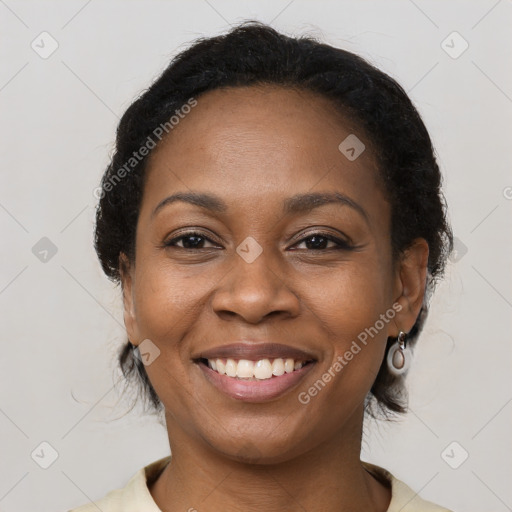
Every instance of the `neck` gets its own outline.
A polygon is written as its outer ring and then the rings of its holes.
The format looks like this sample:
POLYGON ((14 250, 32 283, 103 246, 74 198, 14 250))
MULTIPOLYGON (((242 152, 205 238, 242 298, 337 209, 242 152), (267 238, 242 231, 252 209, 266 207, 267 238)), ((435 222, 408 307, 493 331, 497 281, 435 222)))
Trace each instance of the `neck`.
POLYGON ((234 461, 213 450, 176 427, 171 418, 167 417, 167 426, 171 443, 172 460, 160 476, 150 487, 150 491, 159 508, 164 512, 170 512, 186 510, 206 512, 222 510, 226 512, 266 510, 270 512, 286 510, 321 510, 325 512, 337 512, 344 509, 383 512, 387 510, 390 499, 390 490, 380 483, 363 468, 360 460, 362 412, 359 421, 347 426, 337 436, 309 451, 292 459, 276 464, 254 464, 234 461))

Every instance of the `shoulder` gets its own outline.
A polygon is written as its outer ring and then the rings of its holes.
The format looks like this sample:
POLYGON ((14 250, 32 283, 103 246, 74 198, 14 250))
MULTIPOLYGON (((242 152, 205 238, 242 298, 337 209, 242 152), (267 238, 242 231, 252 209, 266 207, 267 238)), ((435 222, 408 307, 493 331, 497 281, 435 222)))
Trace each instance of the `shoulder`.
POLYGON ((67 512, 98 512, 99 509, 103 512, 140 512, 142 509, 146 512, 161 512, 154 501, 148 489, 148 482, 155 480, 170 460, 170 456, 166 456, 142 468, 133 475, 126 485, 122 488, 112 490, 106 495, 100 499, 73 509, 67 512))
POLYGON ((391 500, 388 508, 386 512, 452 512, 450 510, 423 499, 419 496, 418 492, 413 491, 409 486, 397 478, 384 468, 362 461, 363 466, 371 473, 381 481, 387 482, 391 489, 391 500))

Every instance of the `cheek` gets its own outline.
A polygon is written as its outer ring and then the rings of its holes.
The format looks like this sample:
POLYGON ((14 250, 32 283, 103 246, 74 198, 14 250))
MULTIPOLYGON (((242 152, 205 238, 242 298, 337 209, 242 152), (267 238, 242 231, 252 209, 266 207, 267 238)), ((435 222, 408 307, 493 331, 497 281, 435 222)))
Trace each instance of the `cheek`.
POLYGON ((192 319, 196 316, 204 305, 208 291, 208 280, 195 278, 177 268, 172 268, 164 263, 152 260, 137 279, 137 285, 135 293, 135 310, 138 324, 141 335, 167 344, 174 339, 178 339, 192 319))
POLYGON ((382 264, 375 260, 371 265, 369 261, 360 265, 353 265, 325 279, 312 281, 316 284, 305 287, 308 307, 317 319, 321 321, 327 337, 332 341, 323 366, 324 373, 330 373, 326 378, 331 384, 331 391, 339 396, 348 394, 355 398, 364 396, 373 382, 380 367, 384 353, 390 325, 396 313, 392 306, 392 291, 389 270, 383 268, 382 264))
POLYGON ((347 263, 346 267, 326 275, 321 279, 310 279, 304 284, 303 297, 308 308, 324 323, 329 335, 345 341, 349 338, 357 338, 358 334, 374 324, 385 311, 391 307, 392 294, 391 281, 388 274, 379 263, 369 264, 363 261, 347 263))
MULTIPOLYGON (((205 292, 201 287, 198 280, 184 278, 183 273, 166 267, 165 263, 153 260, 145 268, 141 268, 136 280, 137 284, 135 292, 135 311, 141 339, 148 339, 158 347, 158 357, 145 368, 152 385, 168 411, 183 411, 190 410, 190 355, 182 340, 193 325, 201 306, 205 292)), ((191 420, 186 413, 180 421, 185 424, 191 420)))

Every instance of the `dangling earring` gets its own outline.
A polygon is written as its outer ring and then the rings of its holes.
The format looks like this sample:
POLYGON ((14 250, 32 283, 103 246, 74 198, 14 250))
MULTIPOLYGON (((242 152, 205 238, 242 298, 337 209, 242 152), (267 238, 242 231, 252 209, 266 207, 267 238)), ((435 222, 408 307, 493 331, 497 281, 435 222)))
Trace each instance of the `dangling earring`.
POLYGON ((406 349, 406 332, 400 331, 396 342, 389 349, 387 357, 387 363, 390 373, 397 376, 404 374, 409 369, 411 357, 410 350, 406 349))

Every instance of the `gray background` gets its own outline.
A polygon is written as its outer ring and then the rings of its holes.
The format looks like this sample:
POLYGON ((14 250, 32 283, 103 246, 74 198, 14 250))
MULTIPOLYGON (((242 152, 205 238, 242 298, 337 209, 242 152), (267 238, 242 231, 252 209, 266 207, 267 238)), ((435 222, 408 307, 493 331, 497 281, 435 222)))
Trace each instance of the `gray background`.
POLYGON ((238 1, 30 1, 0 0, 0 52, 1 164, 0 209, 1 245, 0 296, 2 351, 0 362, 0 511, 57 511, 74 507, 124 484, 139 468, 169 453, 166 432, 158 422, 119 400, 122 386, 113 353, 124 339, 119 291, 103 277, 92 246, 94 192, 109 156, 118 119, 137 93, 164 69, 170 57, 198 36, 216 34, 245 19, 256 18, 290 34, 307 33, 362 55, 397 79, 412 97, 431 132, 445 179, 445 188, 458 248, 432 301, 432 310, 409 377, 411 412, 395 424, 367 422, 363 458, 389 469, 425 497, 458 511, 512 511, 512 447, 509 435, 512 417, 510 374, 512 189, 510 135, 512 116, 512 74, 510 66, 512 1, 464 1, 238 1))

